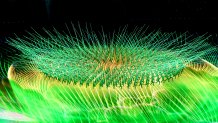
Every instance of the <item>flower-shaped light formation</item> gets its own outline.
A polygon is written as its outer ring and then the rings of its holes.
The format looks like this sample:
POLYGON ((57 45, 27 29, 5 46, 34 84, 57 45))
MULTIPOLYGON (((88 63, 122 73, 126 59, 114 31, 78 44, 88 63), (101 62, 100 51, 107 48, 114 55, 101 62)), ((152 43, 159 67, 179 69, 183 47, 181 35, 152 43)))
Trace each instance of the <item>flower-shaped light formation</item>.
POLYGON ((193 122, 202 121, 209 122, 218 121, 218 86, 217 49, 206 42, 210 38, 204 35, 195 37, 186 33, 182 34, 174 33, 164 33, 160 31, 155 31, 148 33, 141 28, 129 33, 125 29, 120 32, 106 35, 105 33, 95 33, 90 29, 83 30, 79 28, 78 30, 74 27, 74 34, 61 33, 56 30, 53 33, 45 29, 46 35, 41 35, 36 32, 22 38, 18 37, 13 39, 7 40, 9 44, 22 52, 17 56, 13 57, 12 64, 2 63, 2 74, 8 69, 7 78, 1 80, 1 94, 0 107, 6 110, 15 112, 29 117, 29 122, 169 122, 173 121, 184 122, 190 121, 193 122))

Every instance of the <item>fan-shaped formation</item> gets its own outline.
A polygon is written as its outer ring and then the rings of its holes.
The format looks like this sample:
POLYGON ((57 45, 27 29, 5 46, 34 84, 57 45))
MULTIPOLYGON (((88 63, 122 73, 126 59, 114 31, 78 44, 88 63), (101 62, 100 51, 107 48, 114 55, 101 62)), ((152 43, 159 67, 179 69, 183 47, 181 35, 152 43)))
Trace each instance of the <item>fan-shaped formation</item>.
POLYGON ((0 107, 12 111, 23 114, 29 117, 35 122, 121 122, 168 122, 175 121, 180 122, 214 121, 218 121, 216 112, 218 111, 218 88, 217 59, 216 57, 217 49, 206 42, 209 37, 205 36, 193 36, 186 33, 182 34, 174 33, 163 33, 160 31, 155 31, 148 33, 141 28, 128 33, 127 29, 120 32, 107 35, 103 33, 98 34, 90 30, 82 30, 73 28, 74 34, 61 33, 55 30, 52 32, 45 30, 46 34, 42 35, 36 32, 22 38, 16 38, 8 40, 8 43, 23 53, 11 59, 13 62, 11 66, 2 68, 3 73, 8 68, 8 79, 2 80, 0 107), (7 84, 8 88, 5 88, 7 84))

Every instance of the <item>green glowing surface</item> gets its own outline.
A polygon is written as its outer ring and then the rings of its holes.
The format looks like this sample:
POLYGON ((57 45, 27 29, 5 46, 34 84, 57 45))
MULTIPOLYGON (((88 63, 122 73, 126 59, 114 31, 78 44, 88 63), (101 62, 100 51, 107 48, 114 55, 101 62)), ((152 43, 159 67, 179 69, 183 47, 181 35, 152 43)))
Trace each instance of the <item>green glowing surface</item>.
POLYGON ((38 34, 30 34, 34 37, 28 38, 10 39, 9 43, 23 53, 18 57, 14 58, 15 63, 9 67, 9 65, 1 64, 3 73, 8 70, 9 83, 2 79, 0 95, 0 107, 7 111, 12 111, 29 117, 30 122, 218 122, 218 68, 215 66, 218 60, 213 56, 217 49, 206 43, 207 37, 201 36, 194 38, 182 34, 178 36, 174 33, 169 33, 153 32, 143 36, 144 33, 136 32, 128 34, 123 32, 110 38, 102 34, 100 38, 93 33, 88 33, 76 34, 74 38, 70 35, 63 35, 57 32, 54 35, 47 31, 48 37, 44 37, 38 34), (213 61, 210 63, 206 60, 213 61), (28 42, 30 39, 32 43, 28 42))

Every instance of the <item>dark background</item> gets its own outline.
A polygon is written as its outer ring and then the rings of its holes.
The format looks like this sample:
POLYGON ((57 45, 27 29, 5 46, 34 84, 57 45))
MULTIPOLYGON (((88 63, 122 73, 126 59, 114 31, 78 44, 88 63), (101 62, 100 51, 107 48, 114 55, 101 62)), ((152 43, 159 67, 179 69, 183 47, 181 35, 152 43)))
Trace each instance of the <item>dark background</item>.
POLYGON ((44 27, 49 29, 52 26, 58 28, 64 27, 65 23, 69 24, 70 22, 78 24, 78 22, 92 24, 92 26, 103 26, 106 31, 110 31, 126 24, 130 25, 135 25, 139 26, 143 25, 147 25, 156 29, 160 28, 162 31, 169 32, 186 32, 202 34, 207 33, 212 35, 213 37, 211 41, 212 44, 217 45, 218 23, 218 8, 215 0, 214 1, 204 0, 133 0, 63 0, 0 0, 0 37, 1 47, 0 52, 8 54, 2 49, 9 48, 5 44, 5 39, 14 35, 15 32, 18 35, 23 35, 25 31, 29 31, 31 27, 35 29, 40 29, 44 27))
POLYGON ((203 32, 207 32, 218 33, 218 13, 217 15, 218 9, 216 2, 217 1, 201 0, 140 0, 142 1, 136 0, 76 0, 78 1, 72 0, 0 0, 0 25, 1 35, 4 34, 12 33, 16 31, 21 31, 26 28, 30 26, 42 26, 50 24, 55 25, 62 24, 70 22, 86 22, 111 27, 112 24, 118 26, 124 24, 143 24, 160 27, 165 31, 180 31, 203 32))

